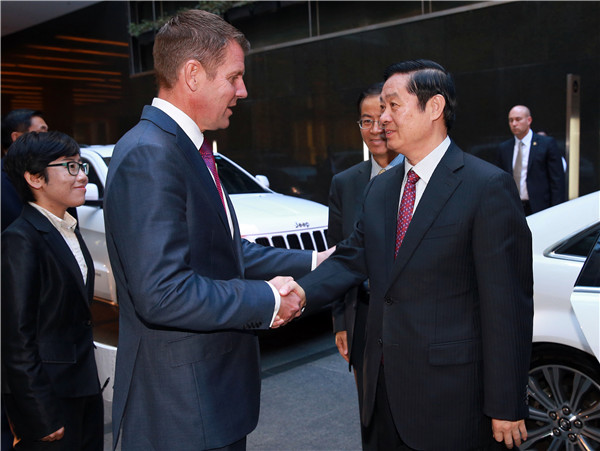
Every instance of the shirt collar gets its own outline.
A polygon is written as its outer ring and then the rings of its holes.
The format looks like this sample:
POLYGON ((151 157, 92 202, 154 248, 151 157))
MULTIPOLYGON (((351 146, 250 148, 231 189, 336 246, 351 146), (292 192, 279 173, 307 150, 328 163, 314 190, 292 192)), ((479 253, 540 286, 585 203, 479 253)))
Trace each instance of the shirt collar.
POLYGON ((529 147, 532 140, 533 134, 532 130, 530 128, 528 132, 524 137, 524 138, 520 140, 515 136, 515 145, 517 145, 519 141, 522 141, 525 146, 529 147))
POLYGON ((159 98, 154 98, 151 105, 158 108, 170 117, 180 126, 196 147, 198 149, 200 148, 204 140, 203 134, 196 123, 184 112, 166 100, 159 98))
POLYGON ((388 170, 399 164, 403 161, 404 157, 402 154, 398 154, 385 168, 381 167, 376 161, 373 157, 373 155, 369 156, 372 164, 371 177, 372 178, 380 173, 379 172, 383 169, 388 170))
POLYGON ((77 220, 73 216, 68 213, 70 212, 65 212, 65 215, 63 219, 60 218, 41 206, 33 202, 29 202, 29 206, 30 205, 35 208, 46 217, 57 230, 63 229, 73 232, 77 224, 77 220))
POLYGON ((405 159, 405 179, 407 173, 411 168, 418 175, 420 180, 422 180, 427 184, 436 168, 439 163, 445 154, 451 143, 450 137, 446 136, 442 143, 438 146, 417 164, 413 166, 405 159))

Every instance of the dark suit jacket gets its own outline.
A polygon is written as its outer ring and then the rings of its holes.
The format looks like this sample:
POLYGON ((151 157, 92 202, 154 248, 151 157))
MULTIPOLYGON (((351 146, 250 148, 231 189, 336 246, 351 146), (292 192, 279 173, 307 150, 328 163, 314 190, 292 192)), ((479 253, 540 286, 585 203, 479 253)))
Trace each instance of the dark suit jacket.
POLYGON ((33 207, 25 204, 21 216, 2 233, 2 389, 4 405, 19 438, 40 439, 65 425, 59 399, 99 394, 100 390, 94 353, 90 304, 93 297, 94 279, 93 261, 78 231, 76 233, 88 267, 87 280, 85 284, 76 260, 64 239, 51 223, 33 207))
POLYGON ((145 106, 141 121, 120 140, 115 147, 109 170, 104 204, 108 251, 116 280, 120 314, 119 335, 113 405, 113 434, 115 447, 121 425, 124 432, 123 450, 171 449, 174 445, 181 451, 222 447, 241 439, 255 428, 258 418, 260 391, 260 371, 258 341, 253 329, 268 329, 274 310, 274 293, 264 281, 278 274, 297 277, 310 271, 312 253, 305 251, 293 251, 264 247, 241 239, 233 206, 226 195, 234 226, 233 237, 216 187, 198 151, 183 130, 165 113, 155 107, 145 106))
MULTIPOLYGON (((329 215, 327 239, 329 247, 334 246, 351 235, 362 208, 362 198, 364 190, 370 179, 372 164, 370 160, 357 164, 334 176, 331 182, 329 197, 329 215)), ((356 313, 358 298, 358 291, 364 289, 359 286, 351 289, 342 297, 335 301, 332 305, 333 324, 334 332, 347 331, 350 362, 352 365, 352 345, 354 338, 354 331, 356 320, 356 313)), ((363 356, 355 356, 361 360, 363 356)))
POLYGON ((1 189, 0 193, 1 215, 1 229, 3 231, 13 222, 18 218, 23 208, 23 204, 17 193, 4 168, 4 160, 2 157, 1 166, 1 189))
POLYGON ((485 446, 491 439, 490 418, 517 420, 527 416, 526 389, 532 333, 532 269, 531 238, 512 177, 492 165, 462 152, 453 142, 436 169, 417 207, 398 255, 394 261, 396 221, 404 166, 400 165, 373 179, 366 191, 361 218, 352 236, 340 245, 332 257, 298 282, 306 289, 307 302, 323 302, 325 297, 336 297, 368 276, 371 282, 364 367, 365 390, 362 415, 363 424, 369 424, 373 410, 378 373, 383 355, 389 402, 398 433, 408 446, 419 449, 462 450, 485 446))
MULTIPOLYGON (((565 175, 562 160, 562 155, 556 142, 553 138, 533 133, 528 162, 526 183, 532 212, 535 213, 563 202, 566 200, 566 192, 565 175)), ((512 165, 515 142, 514 137, 502 143, 498 149, 498 166, 510 174, 514 173, 512 165)))

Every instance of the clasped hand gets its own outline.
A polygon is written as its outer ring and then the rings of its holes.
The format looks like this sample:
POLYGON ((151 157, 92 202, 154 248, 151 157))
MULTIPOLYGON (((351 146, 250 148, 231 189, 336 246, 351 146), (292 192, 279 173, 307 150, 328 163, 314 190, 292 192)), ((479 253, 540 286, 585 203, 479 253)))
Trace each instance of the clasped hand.
POLYGON ((269 282, 278 290, 281 297, 281 304, 271 328, 277 328, 288 323, 293 319, 299 317, 302 313, 306 304, 306 299, 304 291, 291 277, 278 276, 271 280, 269 282))

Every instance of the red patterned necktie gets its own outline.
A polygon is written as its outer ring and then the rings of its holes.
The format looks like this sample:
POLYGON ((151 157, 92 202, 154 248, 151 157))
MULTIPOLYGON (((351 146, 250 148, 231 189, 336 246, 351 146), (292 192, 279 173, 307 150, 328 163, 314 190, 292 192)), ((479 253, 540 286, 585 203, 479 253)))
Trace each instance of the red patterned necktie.
POLYGON ((205 140, 201 146, 199 150, 202 157, 206 165, 213 175, 218 192, 225 209, 225 203, 221 185, 219 177, 213 152, 209 143, 205 140))
POLYGON ((410 222, 412 218, 414 205, 415 202, 416 184, 419 179, 419 177, 412 169, 408 171, 407 180, 402 197, 398 215, 395 251, 395 258, 396 258, 410 222))

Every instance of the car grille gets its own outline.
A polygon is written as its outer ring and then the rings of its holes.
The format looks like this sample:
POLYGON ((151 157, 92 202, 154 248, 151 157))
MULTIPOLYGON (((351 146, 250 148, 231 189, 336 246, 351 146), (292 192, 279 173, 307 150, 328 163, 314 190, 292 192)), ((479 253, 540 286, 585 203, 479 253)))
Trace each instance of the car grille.
POLYGON ((255 238, 255 242, 264 246, 270 246, 279 248, 300 249, 323 251, 327 249, 326 241, 327 229, 290 233, 283 235, 274 235, 266 237, 264 236, 255 238))

